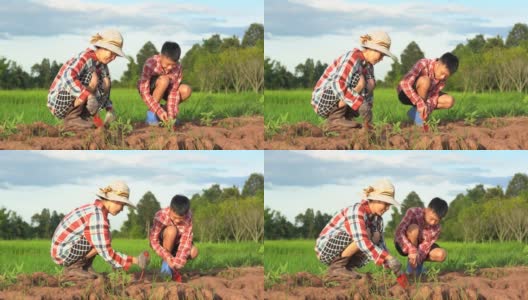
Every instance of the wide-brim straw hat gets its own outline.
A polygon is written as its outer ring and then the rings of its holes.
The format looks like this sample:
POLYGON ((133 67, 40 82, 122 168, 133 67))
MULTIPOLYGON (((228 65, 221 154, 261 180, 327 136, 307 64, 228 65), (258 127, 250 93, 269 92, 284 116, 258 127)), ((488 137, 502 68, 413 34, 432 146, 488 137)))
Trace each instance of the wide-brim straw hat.
POLYGON ((385 55, 390 57, 394 60, 398 59, 394 54, 390 52, 391 40, 389 36, 386 32, 382 31, 375 31, 368 34, 364 35, 360 37, 360 43, 362 47, 372 49, 380 52, 385 55))
POLYGON ((367 200, 374 200, 381 201, 392 205, 399 206, 401 205, 395 200, 395 189, 393 184, 387 179, 382 179, 377 181, 372 185, 364 189, 364 193, 367 200))
POLYGON ((123 203, 131 207, 135 208, 135 206, 129 199, 130 190, 128 186, 125 182, 120 180, 115 180, 111 184, 104 188, 100 188, 96 195, 104 200, 109 200, 123 203))
POLYGON ((121 34, 118 30, 112 29, 107 29, 91 37, 91 43, 94 45, 111 51, 117 55, 122 57, 126 56, 122 50, 123 44, 123 38, 121 34))

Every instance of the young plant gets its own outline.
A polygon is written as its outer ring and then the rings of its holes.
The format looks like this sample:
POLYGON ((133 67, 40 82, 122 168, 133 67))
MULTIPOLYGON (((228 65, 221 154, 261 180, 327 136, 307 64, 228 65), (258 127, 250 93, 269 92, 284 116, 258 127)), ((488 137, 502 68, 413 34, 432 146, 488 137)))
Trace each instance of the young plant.
POLYGON ((17 133, 18 131, 17 125, 21 123, 23 119, 23 112, 10 119, 6 120, 2 123, 0 125, 0 134, 2 137, 6 137, 11 135, 17 133))
POLYGON ((288 118, 288 112, 285 113, 280 115, 277 119, 273 120, 269 120, 265 125, 265 135, 267 138, 271 138, 271 137, 279 132, 283 125, 287 122, 288 118))
POLYGON ((436 283, 438 282, 438 276, 440 272, 440 268, 437 266, 431 266, 431 268, 427 270, 426 274, 428 281, 432 281, 436 283))
POLYGON ((5 273, 0 274, 0 290, 2 290, 15 283, 16 283, 17 279, 17 275, 21 273, 23 268, 23 263, 15 265, 11 270, 7 270, 3 272, 5 273))
POLYGON ((288 268, 288 264, 287 262, 285 263, 280 265, 277 269, 270 271, 265 274, 264 283, 266 289, 270 288, 271 287, 277 283, 281 281, 281 278, 283 274, 285 274, 288 268))
POLYGON ((426 123, 429 127, 432 132, 436 134, 437 133, 439 132, 439 127, 440 119, 435 117, 434 114, 426 123))
POLYGON ((475 276, 478 269, 477 261, 472 261, 474 262, 468 262, 464 264, 466 268, 465 272, 464 273, 470 276, 475 276))
POLYGON ((469 126, 473 126, 475 125, 478 118, 478 111, 474 111, 470 113, 466 113, 465 116, 464 120, 464 124, 469 126))
POLYGON ((200 123, 204 126, 208 126, 208 127, 212 126, 212 122, 214 119, 214 112, 212 111, 208 112, 203 112, 200 114, 201 118, 200 119, 200 123))

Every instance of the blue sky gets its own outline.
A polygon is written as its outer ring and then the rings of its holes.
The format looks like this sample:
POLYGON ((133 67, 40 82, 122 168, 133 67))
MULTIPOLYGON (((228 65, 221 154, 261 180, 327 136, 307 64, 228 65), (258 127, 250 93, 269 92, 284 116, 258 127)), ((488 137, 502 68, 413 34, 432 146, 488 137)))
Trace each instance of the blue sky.
MULTIPOLYGON (((381 178, 389 178, 396 187, 396 200, 401 201, 412 191, 417 192, 425 204, 434 197, 440 197, 450 203, 458 193, 462 193, 478 184, 483 184, 487 187, 500 185, 505 188, 514 173, 527 173, 528 157, 525 151, 316 151, 266 151, 265 156, 265 206, 281 212, 293 222, 296 215, 310 208, 331 214, 360 200, 362 189, 381 178)), ((390 219, 390 213, 383 216, 385 220, 390 219)))
MULTIPOLYGON (((224 187, 238 186, 240 189, 251 173, 264 173, 263 161, 264 157, 263 151, 128 151, 3 151, 0 156, 0 206, 16 212, 29 222, 32 215, 39 212, 44 208, 66 213, 83 204, 92 202, 96 198, 94 194, 99 187, 103 187, 113 180, 118 179, 125 180, 131 188, 131 201, 135 203, 148 191, 153 192, 162 206, 167 206, 174 195, 180 193, 189 197, 216 183, 224 187)), ((113 228, 118 229, 126 218, 127 210, 111 219, 113 228)))
MULTIPOLYGON (((435 58, 452 49, 458 44, 482 32, 486 37, 500 35, 505 38, 514 24, 519 22, 528 23, 528 5, 526 1, 382 1, 321 0, 266 0, 265 11, 265 28, 266 32, 265 55, 282 63, 292 72, 297 64, 311 58, 329 63, 348 50, 359 46, 359 36, 373 30, 386 30, 392 38, 391 50, 398 57, 411 41, 416 41, 427 57, 435 58)), ((375 66, 376 79, 383 79, 393 61, 389 57, 375 66)))
MULTIPOLYGON (((92 35, 107 28, 118 28, 124 36, 124 53, 135 57, 140 48, 148 41, 152 41, 159 51, 164 41, 171 40, 179 43, 184 53, 194 44, 217 33, 225 37, 235 35, 241 38, 250 23, 264 23, 263 0, 254 0, 242 1, 238 0, 216 1, 207 0, 183 1, 169 0, 135 1, 114 0, 110 1, 64 0, 10 0, 2 2, 0 9, 0 55, 17 62, 28 72, 33 64, 41 62, 43 58, 64 62, 89 46, 89 40, 92 35)), ((126 59, 118 58, 108 65, 113 78, 119 79, 126 68, 127 63, 126 59)))

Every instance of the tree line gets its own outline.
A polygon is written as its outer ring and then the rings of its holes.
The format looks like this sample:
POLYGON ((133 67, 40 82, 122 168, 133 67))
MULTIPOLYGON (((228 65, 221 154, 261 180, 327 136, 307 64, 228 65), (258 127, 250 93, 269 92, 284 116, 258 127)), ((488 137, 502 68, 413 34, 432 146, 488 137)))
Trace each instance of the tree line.
MULTIPOLYGON (((264 175, 255 173, 249 176, 241 190, 236 186, 222 188, 215 184, 190 197, 193 220, 194 240, 204 242, 239 241, 249 241, 262 242, 264 237, 264 220, 263 216, 264 194, 264 175)), ((49 209, 43 209, 41 213, 33 215, 29 224, 22 219, 17 213, 0 207, 0 239, 51 239, 55 229, 63 218, 64 214, 54 211, 50 213, 49 209)), ((148 191, 142 197, 137 204, 135 209, 129 208, 127 219, 119 230, 112 230, 112 237, 144 239, 148 237, 155 213, 163 207, 152 192, 148 191)), ((165 203, 170 204, 170 198, 165 203)))
MULTIPOLYGON (((458 44, 452 51, 460 60, 459 70, 448 81, 446 89, 467 92, 486 92, 495 91, 506 92, 510 91, 519 92, 528 92, 528 24, 516 23, 510 31, 505 40, 500 35, 486 39, 481 33, 463 43, 458 44)), ((284 89, 313 88, 328 65, 309 58, 303 63, 296 66, 293 73, 279 62, 266 57, 264 62, 265 78, 265 85, 267 89, 284 89)), ((412 41, 407 46, 398 59, 392 63, 391 68, 383 80, 377 79, 378 86, 395 88, 403 77, 419 59, 424 58, 424 53, 416 42, 412 41)))
MULTIPOLYGON (((496 241, 509 241, 528 242, 528 181, 528 174, 518 173, 513 176, 505 190, 500 186, 486 188, 481 183, 463 193, 458 194, 449 204, 448 212, 445 218, 441 221, 442 227, 441 239, 450 241, 473 242, 496 241)), ((264 214, 265 224, 265 239, 315 239, 324 227, 333 216, 319 211, 314 213, 313 209, 309 209, 295 217, 294 223, 289 222, 286 217, 277 211, 265 208, 264 214)), ((416 192, 412 191, 404 198, 399 208, 392 207, 391 221, 386 222, 385 235, 392 238, 398 225, 409 208, 427 206, 428 202, 424 202, 416 192)))
MULTIPOLYGON (((201 44, 194 44, 190 50, 186 52, 181 61, 185 83, 190 85, 195 91, 210 92, 226 92, 230 91, 241 92, 245 91, 262 92, 264 87, 263 57, 264 53, 264 28, 262 24, 253 23, 249 26, 241 40, 236 36, 222 38, 217 34, 203 40, 201 44)), ((4 57, 0 57, 0 89, 20 89, 43 88, 48 89, 63 64, 45 58, 39 63, 34 64, 31 68, 30 73, 25 72, 19 64, 4 57)), ((119 80, 113 79, 113 87, 119 87, 136 88, 145 61, 150 57, 159 53, 154 44, 149 41, 139 50, 135 58, 129 55, 125 58, 128 60, 127 68, 119 80)))

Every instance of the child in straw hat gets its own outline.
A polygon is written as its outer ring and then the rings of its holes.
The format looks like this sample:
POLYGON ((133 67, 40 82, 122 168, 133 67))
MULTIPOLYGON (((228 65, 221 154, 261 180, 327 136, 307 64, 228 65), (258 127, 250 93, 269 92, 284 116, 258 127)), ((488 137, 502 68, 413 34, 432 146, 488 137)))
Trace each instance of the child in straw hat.
POLYGON ((369 261, 373 261, 378 265, 384 265, 397 274, 402 266, 397 259, 390 255, 385 244, 383 234, 383 221, 382 216, 391 206, 400 204, 394 199, 394 187, 388 179, 382 179, 364 190, 365 197, 359 202, 349 207, 343 209, 331 219, 321 232, 317 240, 315 249, 318 259, 323 263, 329 265, 328 277, 336 279, 359 279, 363 276, 353 270, 365 265, 369 261))
MULTIPOLYGON (((445 53, 438 59, 420 59, 413 67, 403 78, 400 82, 397 89, 399 99, 402 104, 412 106, 408 112, 408 116, 417 126, 424 126, 424 123, 435 109, 450 109, 454 104, 454 98, 446 93, 442 92, 448 78, 457 71, 459 63, 458 57, 450 53, 445 53)), ((427 131, 427 125, 423 128, 427 131)))
POLYGON ((104 107, 107 111, 104 123, 107 124, 115 120, 115 114, 110 97, 111 80, 109 70, 107 65, 118 56, 125 56, 122 50, 123 38, 117 30, 109 29, 95 35, 91 39, 94 49, 88 48, 66 62, 59 71, 49 90, 47 105, 53 115, 60 119, 64 119, 64 125, 66 130, 78 130, 89 129, 95 126, 99 127, 104 124, 98 115, 99 110, 104 107))
POLYGON ((162 265, 161 272, 171 276, 174 281, 181 282, 181 276, 178 270, 185 266, 187 260, 196 258, 198 254, 198 250, 193 244, 192 218, 192 214, 190 210, 190 202, 187 197, 180 195, 176 195, 172 199, 169 207, 159 210, 155 215, 153 225, 150 234, 150 244, 153 249, 162 259, 162 265))
POLYGON ((148 107, 146 123, 150 125, 158 125, 160 120, 166 122, 170 122, 176 125, 175 121, 179 111, 179 105, 191 96, 191 89, 189 85, 181 84, 182 78, 182 67, 179 61, 181 53, 180 46, 174 42, 167 41, 163 45, 160 54, 152 56, 145 61, 142 73, 138 83, 138 90, 142 99, 148 107), (160 103, 162 99, 166 100, 166 106, 160 103))
POLYGON ((390 51, 391 40, 387 33, 380 31, 376 31, 360 37, 361 50, 355 48, 336 59, 332 65, 328 66, 314 88, 311 102, 315 112, 320 116, 327 119, 327 130, 338 130, 362 127, 359 123, 355 122, 352 118, 362 115, 366 124, 369 128, 372 120, 373 92, 375 87, 374 66, 382 60, 385 55, 395 59, 394 55, 390 51))
POLYGON ((99 275, 91 268, 95 256, 99 255, 114 268, 122 268, 126 270, 133 264, 138 264, 143 270, 149 263, 148 257, 143 252, 137 258, 114 251, 111 245, 111 233, 109 225, 108 214, 115 216, 121 212, 125 205, 135 207, 129 199, 129 186, 122 181, 115 181, 106 187, 99 190, 96 194, 98 198, 94 203, 85 205, 75 209, 64 217, 57 227, 52 238, 51 251, 51 256, 54 262, 65 267, 64 271, 66 278, 73 280, 95 279, 99 275))

